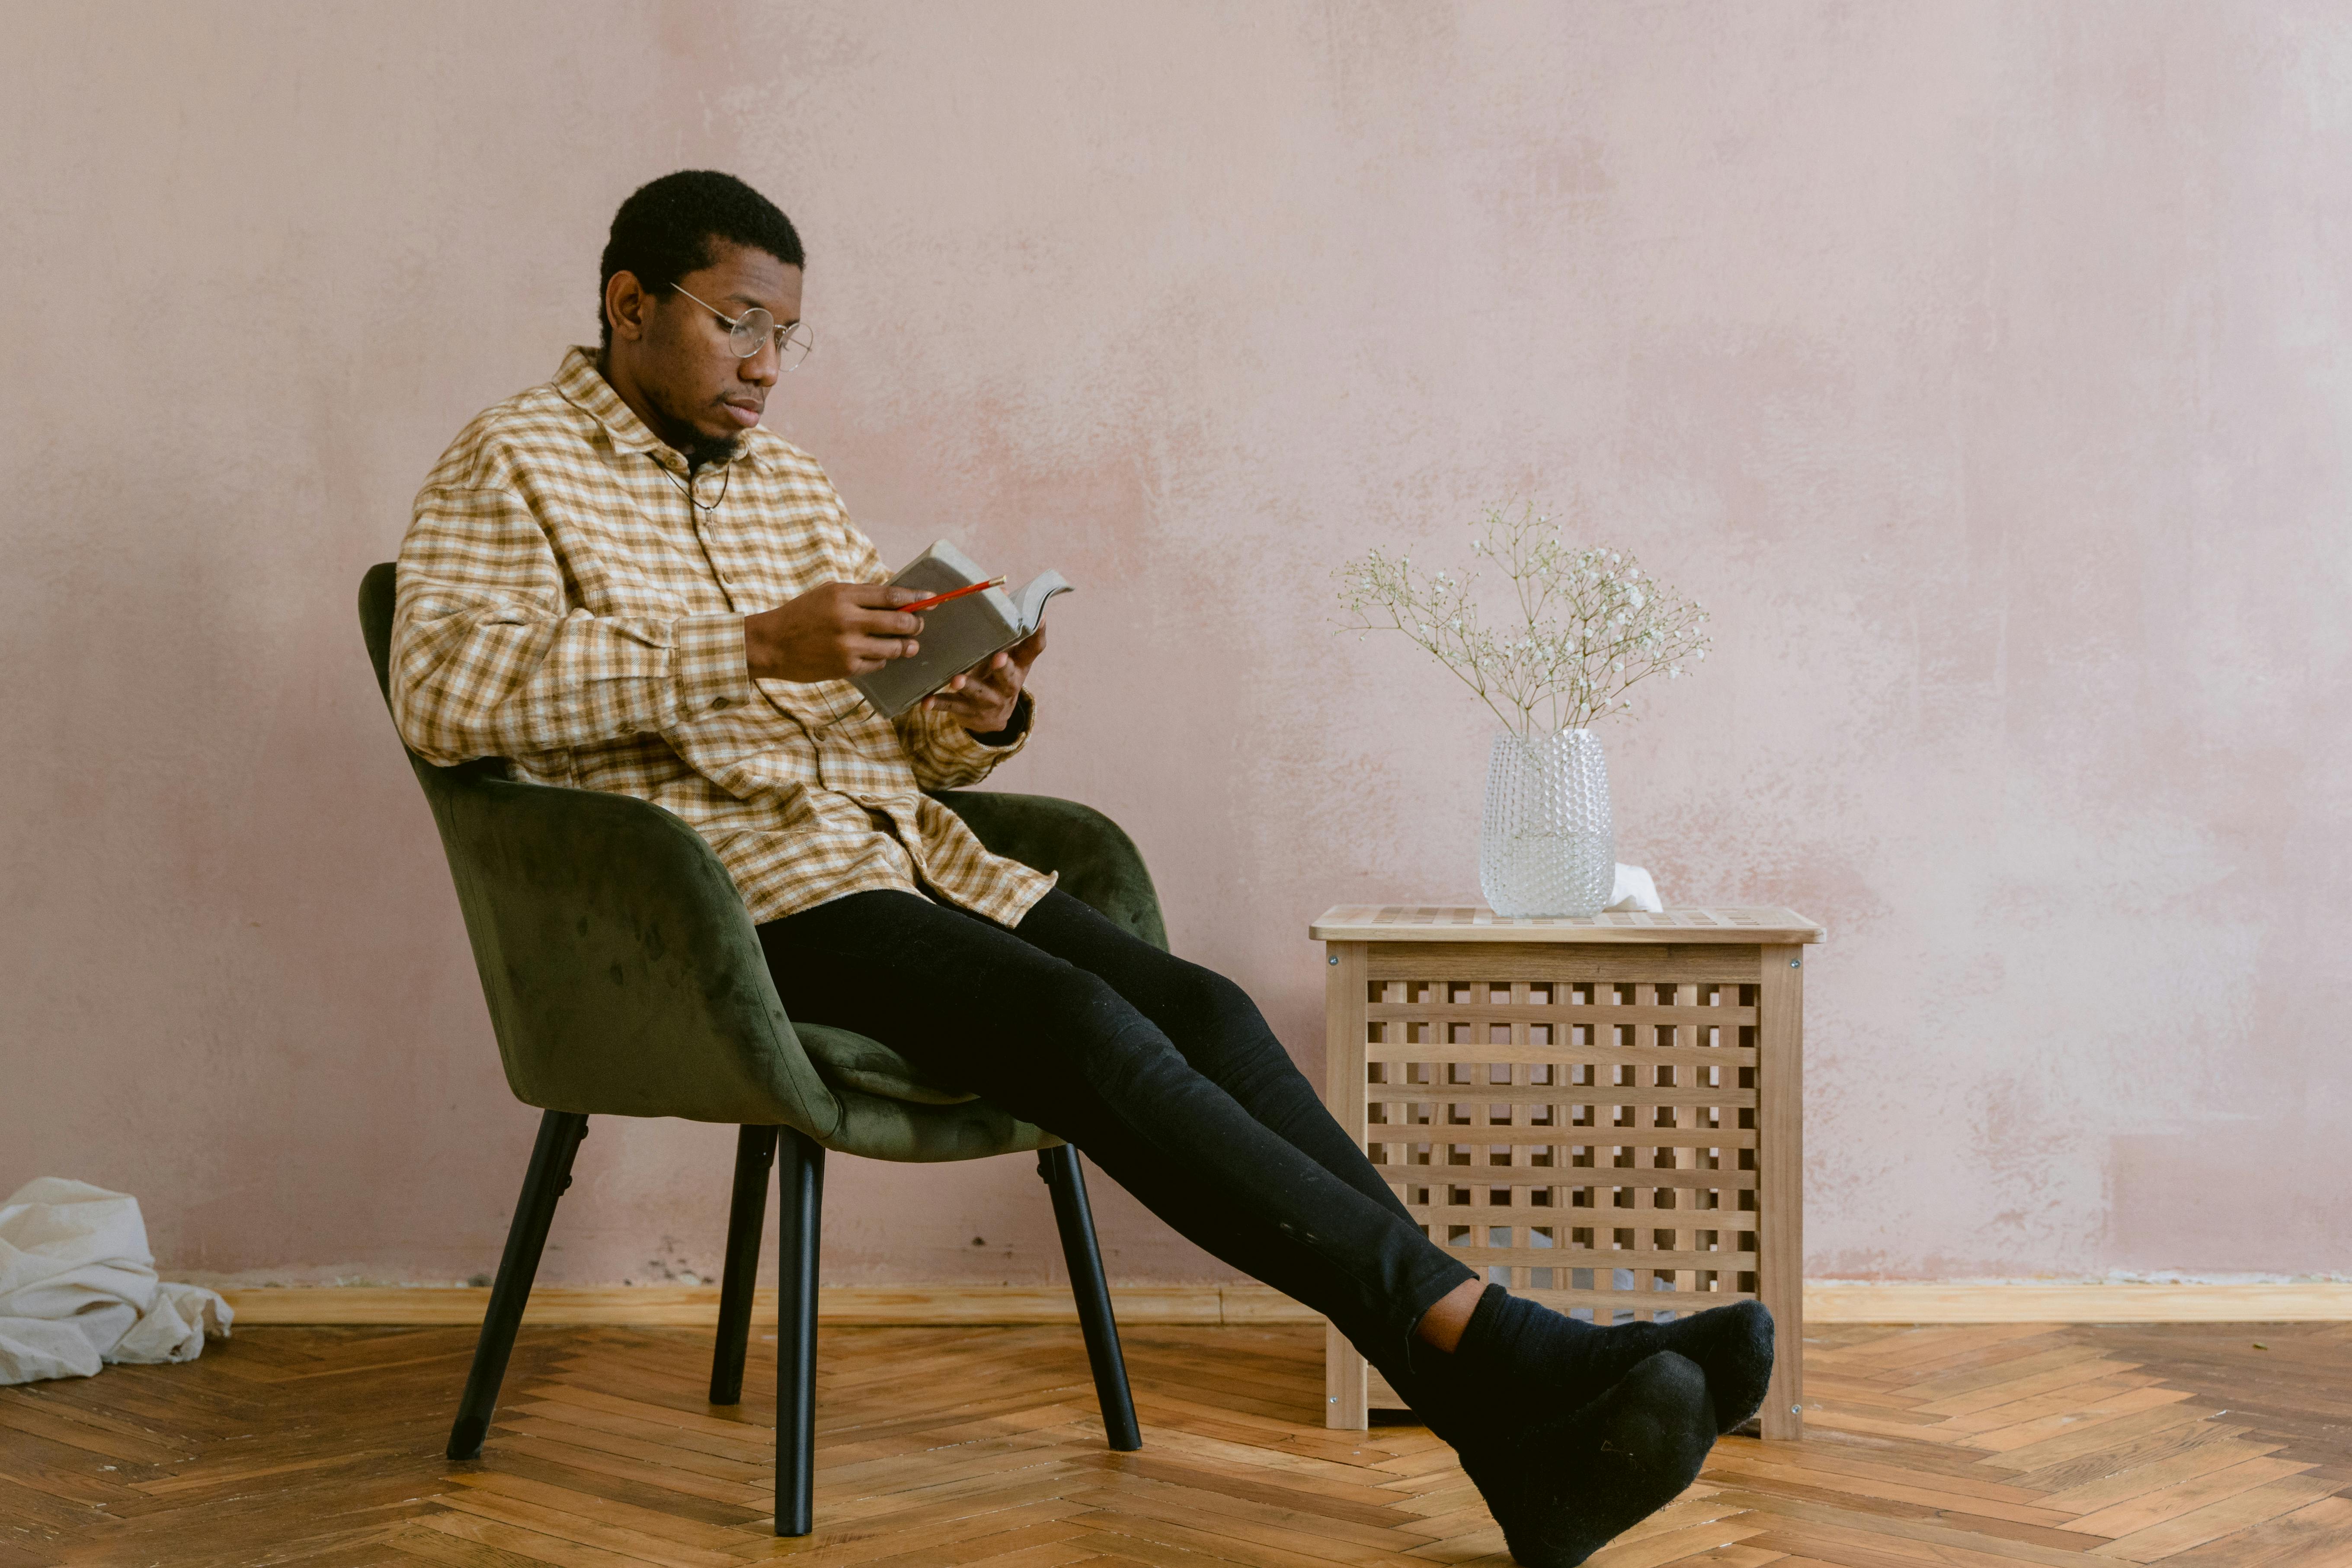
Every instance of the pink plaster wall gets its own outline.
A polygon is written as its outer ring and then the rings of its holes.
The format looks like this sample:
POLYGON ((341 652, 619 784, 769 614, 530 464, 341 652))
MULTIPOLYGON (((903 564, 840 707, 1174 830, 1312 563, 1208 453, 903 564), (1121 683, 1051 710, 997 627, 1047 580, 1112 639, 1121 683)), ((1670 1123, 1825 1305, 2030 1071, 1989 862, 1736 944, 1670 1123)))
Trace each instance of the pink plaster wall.
MULTIPOLYGON (((535 1118, 506 1096, 437 845, 371 687, 350 607, 360 571, 394 552, 415 484, 457 426, 591 331, 596 249, 618 198, 674 166, 728 166, 769 190, 804 228, 819 354, 773 406, 893 556, 945 533, 1016 574, 1057 563, 1083 586, 1057 608, 1040 741, 1000 782, 1093 801, 1129 826, 1155 866, 1179 949, 1237 975, 1318 1073, 1321 963, 1303 928, 1329 901, 1470 894, 1486 721, 1411 650, 1328 634, 1327 568, 1374 542, 1441 556, 1482 503, 1523 494, 1580 516, 1712 605, 1719 655, 1612 743, 1622 847, 1675 900, 1787 901, 1833 930, 1810 973, 1810 1272, 1887 1278, 2339 1271, 2352 1231, 2331 1166, 2352 1102, 2345 1033, 2352 371, 2345 347, 2352 188, 2352 26, 2335 4, 931 5, 16 6, 0 76, 6 769, 0 771, 0 1186, 58 1173, 137 1192, 172 1269, 255 1278, 456 1279, 491 1268, 535 1118)), ((1057 1269, 1045 1203, 1024 1161, 952 1171, 836 1165, 825 1272, 833 1280, 1045 1279, 1057 1269)), ((718 1129, 602 1122, 558 1225, 549 1279, 645 1280, 715 1269, 732 1139, 718 1129)), ((1118 1194, 1102 1194, 1105 1243, 1129 1279, 1221 1275, 1118 1194)))

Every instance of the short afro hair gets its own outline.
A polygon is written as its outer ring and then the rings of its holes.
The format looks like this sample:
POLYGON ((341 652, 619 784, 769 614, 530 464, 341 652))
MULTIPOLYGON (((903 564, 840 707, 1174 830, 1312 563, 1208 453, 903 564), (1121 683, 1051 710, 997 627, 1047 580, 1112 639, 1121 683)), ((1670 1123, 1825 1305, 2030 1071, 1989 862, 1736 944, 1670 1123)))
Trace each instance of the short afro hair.
POLYGON ((788 217, 771 201, 737 177, 718 171, 688 170, 660 176, 635 190, 616 211, 602 258, 598 305, 601 342, 609 349, 612 329, 604 312, 604 292, 614 274, 628 270, 646 291, 660 295, 684 277, 713 264, 713 241, 721 241, 766 252, 789 267, 806 266, 801 239, 788 217))

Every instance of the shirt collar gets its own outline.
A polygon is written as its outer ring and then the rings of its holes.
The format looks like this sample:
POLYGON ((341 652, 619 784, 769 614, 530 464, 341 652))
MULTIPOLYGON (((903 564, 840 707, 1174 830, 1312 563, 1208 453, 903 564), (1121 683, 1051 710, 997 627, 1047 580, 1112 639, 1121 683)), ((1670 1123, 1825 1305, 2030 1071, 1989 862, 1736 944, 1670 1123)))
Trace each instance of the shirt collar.
MULTIPOLYGON (((568 351, 553 384, 559 394, 597 421, 613 448, 618 452, 646 452, 666 467, 683 468, 684 457, 656 436, 614 389, 600 370, 598 351, 575 345, 568 351)), ((757 426, 746 433, 730 461, 746 460, 764 468, 761 441, 767 433, 757 426)))

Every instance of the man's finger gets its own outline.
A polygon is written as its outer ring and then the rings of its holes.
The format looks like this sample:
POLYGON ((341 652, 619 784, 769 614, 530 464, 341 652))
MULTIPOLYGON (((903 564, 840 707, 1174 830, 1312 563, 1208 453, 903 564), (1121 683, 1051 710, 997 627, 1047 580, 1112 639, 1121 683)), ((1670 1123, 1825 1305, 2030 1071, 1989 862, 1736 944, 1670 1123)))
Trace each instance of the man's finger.
POLYGON ((912 656, 919 650, 919 643, 914 638, 888 637, 853 637, 845 640, 845 647, 853 660, 863 658, 876 660, 875 668, 890 660, 912 656))
POLYGON ((894 586, 886 583, 844 584, 844 596, 848 604, 866 608, 889 608, 933 596, 918 590, 894 586))
POLYGON ((923 630, 922 616, 883 609, 865 608, 854 612, 844 619, 850 631, 869 636, 916 636, 923 630))
POLYGON ((933 695, 941 706, 961 712, 985 712, 999 705, 1000 697, 977 687, 944 688, 933 695))

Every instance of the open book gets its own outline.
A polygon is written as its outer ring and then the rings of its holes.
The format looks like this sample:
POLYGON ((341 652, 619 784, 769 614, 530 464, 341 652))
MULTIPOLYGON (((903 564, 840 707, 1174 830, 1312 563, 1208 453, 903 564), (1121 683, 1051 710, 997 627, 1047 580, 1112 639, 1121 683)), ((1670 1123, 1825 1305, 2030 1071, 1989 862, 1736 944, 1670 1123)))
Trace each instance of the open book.
MULTIPOLYGON (((1013 594, 995 586, 918 613, 924 623, 916 657, 892 660, 873 672, 849 677, 853 684, 882 716, 895 719, 956 677, 1029 637, 1041 622, 1047 599, 1073 587, 1057 571, 1046 571, 1013 594)), ((950 543, 940 540, 892 577, 890 584, 936 595, 987 580, 989 574, 950 543)))

